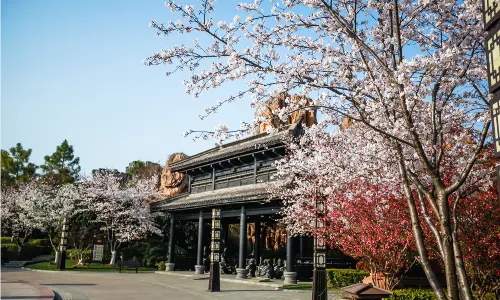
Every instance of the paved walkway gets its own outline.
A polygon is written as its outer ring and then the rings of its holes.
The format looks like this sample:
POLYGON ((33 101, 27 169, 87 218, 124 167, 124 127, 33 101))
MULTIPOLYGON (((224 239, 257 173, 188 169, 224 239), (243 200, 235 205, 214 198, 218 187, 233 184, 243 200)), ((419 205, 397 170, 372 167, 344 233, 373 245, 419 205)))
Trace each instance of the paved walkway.
POLYGON ((53 291, 49 288, 32 283, 21 280, 10 280, 10 281, 2 279, 1 284, 1 299, 10 299, 33 300, 52 300, 55 296, 53 291))
MULTIPOLYGON (((145 300, 154 299, 177 299, 181 300, 194 299, 223 299, 252 300, 261 299, 284 300, 309 300, 311 296, 311 291, 276 291, 274 287, 243 283, 221 281, 221 292, 212 293, 207 292, 208 282, 208 276, 195 277, 175 276, 151 273, 89 273, 65 271, 66 272, 40 272, 2 268, 2 280, 10 281, 21 280, 50 288, 56 293, 56 299, 90 300, 135 299, 145 300)), ((340 299, 336 295, 330 294, 329 299, 340 299)), ((2 294, 2 299, 23 299, 21 298, 5 298, 2 294)))

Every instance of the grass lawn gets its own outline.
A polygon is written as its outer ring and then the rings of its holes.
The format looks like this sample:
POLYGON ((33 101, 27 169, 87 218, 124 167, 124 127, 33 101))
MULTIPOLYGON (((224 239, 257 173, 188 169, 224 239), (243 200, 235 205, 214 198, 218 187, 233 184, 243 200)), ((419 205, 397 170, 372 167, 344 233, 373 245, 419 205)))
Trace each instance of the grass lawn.
MULTIPOLYGON (((72 266, 76 265, 77 261, 67 259, 66 262, 66 271, 80 271, 103 272, 118 272, 117 267, 104 266, 103 264, 95 263, 91 263, 90 267, 87 265, 75 267, 72 266)), ((56 270, 56 264, 48 262, 40 262, 37 263, 26 265, 27 268, 41 270, 56 270)), ((154 271, 156 268, 139 267, 138 271, 154 271)), ((135 273, 135 269, 127 268, 122 269, 122 273, 127 272, 131 272, 135 273)))

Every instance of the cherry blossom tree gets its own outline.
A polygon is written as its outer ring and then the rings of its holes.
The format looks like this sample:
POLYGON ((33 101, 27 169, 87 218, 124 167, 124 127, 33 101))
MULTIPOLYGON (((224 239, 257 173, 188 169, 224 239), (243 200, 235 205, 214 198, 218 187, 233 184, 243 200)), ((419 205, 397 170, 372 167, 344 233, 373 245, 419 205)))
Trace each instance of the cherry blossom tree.
POLYGON ((159 196, 156 186, 156 182, 155 178, 147 180, 140 180, 133 186, 127 186, 119 175, 111 172, 97 172, 83 183, 84 197, 85 201, 90 212, 94 213, 96 217, 95 222, 104 226, 107 234, 107 238, 112 255, 110 264, 115 264, 116 260, 116 252, 123 242, 139 239, 150 233, 159 234, 161 235, 161 231, 154 222, 154 218, 150 211, 149 207, 146 203, 147 200, 159 196))
MULTIPOLYGON (((439 299, 458 299, 461 291, 465 299, 473 299, 460 251, 459 242, 454 236, 449 198, 456 196, 490 170, 482 170, 476 167, 490 128, 484 51, 482 47, 483 33, 480 1, 426 0, 407 1, 311 0, 285 0, 264 4, 260 1, 236 4, 242 16, 236 16, 231 20, 214 20, 214 13, 217 5, 214 0, 203 0, 197 7, 168 1, 166 5, 180 19, 163 24, 152 20, 150 25, 157 30, 158 36, 175 39, 175 34, 192 35, 195 40, 192 45, 180 44, 153 54, 144 61, 146 65, 173 65, 166 75, 185 70, 191 75, 185 79, 186 93, 199 97, 204 90, 213 89, 233 81, 246 82, 247 86, 237 93, 228 95, 206 110, 203 118, 215 112, 224 104, 247 96, 251 97, 251 105, 261 111, 265 109, 265 100, 282 94, 295 92, 316 99, 309 105, 299 101, 273 112, 284 119, 292 112, 309 108, 321 109, 323 119, 320 128, 335 131, 347 117, 353 124, 350 129, 326 136, 317 132, 308 132, 300 145, 309 140, 318 145, 311 159, 305 156, 306 163, 295 162, 289 172, 308 167, 325 176, 324 186, 329 185, 328 194, 358 178, 373 178, 379 172, 381 184, 389 188, 398 187, 404 192, 420 263, 439 299), (447 284, 447 295, 439 283, 429 261, 422 226, 429 226, 443 262, 447 284), (445 163, 453 164, 454 174, 445 182, 441 172, 445 163), (423 212, 424 222, 420 221, 418 211, 419 197, 427 210, 423 212), (318 164, 325 159, 333 161, 334 168, 327 169, 318 164), (325 148, 321 146, 322 138, 337 145, 325 148), (437 225, 431 222, 436 217, 437 225)), ((228 137, 239 131, 222 126, 217 130, 196 136, 228 137)), ((295 159, 306 154, 298 147, 291 147, 291 152, 296 151, 295 159)), ((263 120, 255 118, 254 127, 263 120)))
POLYGON ((20 253, 24 245, 28 243, 33 231, 33 228, 27 220, 27 212, 19 205, 27 191, 22 188, 26 184, 20 184, 19 186, 12 188, 2 189, 1 194, 1 219, 2 227, 10 229, 15 240, 18 246, 18 253, 20 253))
POLYGON ((42 181, 32 181, 23 186, 25 192, 19 202, 20 207, 25 211, 25 220, 29 226, 48 234, 49 240, 56 254, 56 262, 59 255, 58 244, 54 242, 57 238, 65 218, 70 218, 76 213, 84 208, 79 206, 80 194, 76 184, 67 184, 55 185, 47 184, 42 181))

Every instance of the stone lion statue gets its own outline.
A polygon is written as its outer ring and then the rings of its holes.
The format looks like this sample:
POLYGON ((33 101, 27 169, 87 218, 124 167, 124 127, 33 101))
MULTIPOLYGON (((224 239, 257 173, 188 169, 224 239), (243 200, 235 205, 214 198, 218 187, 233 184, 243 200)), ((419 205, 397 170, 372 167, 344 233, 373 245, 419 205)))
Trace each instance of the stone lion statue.
POLYGON ((284 125, 296 123, 303 115, 302 123, 307 126, 310 126, 317 123, 316 114, 315 110, 300 111, 296 111, 292 113, 288 117, 287 121, 285 122, 273 115, 273 111, 288 106, 285 100, 289 97, 291 102, 296 103, 303 99, 307 100, 305 106, 311 105, 311 99, 301 96, 295 94, 291 95, 284 93, 277 97, 268 99, 265 104, 266 106, 264 110, 256 113, 256 116, 262 116, 267 120, 261 123, 258 129, 256 129, 256 134, 262 133, 267 131, 267 127, 278 128, 284 125))
POLYGON ((170 197, 181 193, 187 191, 188 180, 187 176, 184 174, 176 172, 171 173, 169 166, 170 164, 189 157, 183 153, 175 153, 170 155, 162 172, 161 176, 160 191, 164 197, 170 197))

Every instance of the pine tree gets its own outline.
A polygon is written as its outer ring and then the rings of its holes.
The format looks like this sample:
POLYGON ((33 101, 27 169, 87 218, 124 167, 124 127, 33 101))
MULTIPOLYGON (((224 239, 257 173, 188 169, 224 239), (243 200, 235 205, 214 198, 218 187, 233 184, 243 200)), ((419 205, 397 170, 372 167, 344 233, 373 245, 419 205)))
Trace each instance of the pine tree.
POLYGON ((29 149, 24 149, 21 143, 17 143, 15 147, 11 147, 9 151, 5 150, 1 150, 1 181, 2 187, 12 186, 22 182, 26 182, 32 180, 36 175, 36 171, 38 167, 34 164, 29 162, 30 156, 33 150, 29 149))
POLYGON ((79 158, 74 156, 73 146, 69 145, 67 140, 64 140, 62 144, 56 148, 56 151, 52 155, 44 157, 45 163, 41 167, 44 172, 43 179, 53 184, 60 184, 71 183, 77 180, 81 169, 79 165, 79 158))

